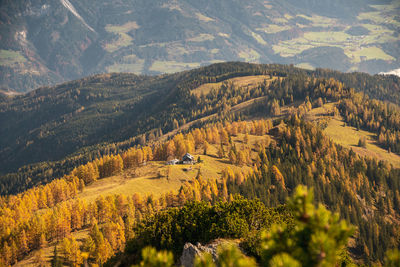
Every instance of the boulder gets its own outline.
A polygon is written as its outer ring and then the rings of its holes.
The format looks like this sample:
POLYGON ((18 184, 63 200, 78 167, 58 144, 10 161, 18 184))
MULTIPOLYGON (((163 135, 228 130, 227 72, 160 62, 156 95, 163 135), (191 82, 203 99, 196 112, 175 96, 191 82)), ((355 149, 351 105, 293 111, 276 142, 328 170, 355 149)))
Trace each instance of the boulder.
POLYGON ((181 266, 186 267, 193 267, 195 258, 198 255, 202 256, 201 255, 206 252, 212 255, 213 260, 214 262, 218 260, 217 252, 217 248, 222 244, 227 242, 226 240, 222 240, 218 239, 220 240, 215 240, 209 244, 205 245, 201 245, 201 243, 197 242, 195 246, 191 243, 186 243, 184 246, 182 254, 180 258, 180 262, 181 266))

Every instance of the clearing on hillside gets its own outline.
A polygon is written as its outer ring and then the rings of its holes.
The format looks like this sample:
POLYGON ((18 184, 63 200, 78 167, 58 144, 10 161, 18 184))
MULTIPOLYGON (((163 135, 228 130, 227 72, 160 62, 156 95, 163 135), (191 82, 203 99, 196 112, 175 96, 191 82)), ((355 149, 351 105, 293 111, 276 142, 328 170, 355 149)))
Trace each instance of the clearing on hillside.
POLYGON ((254 76, 247 76, 239 77, 228 79, 224 81, 215 83, 207 83, 203 84, 192 91, 193 94, 197 96, 201 96, 201 94, 207 95, 212 89, 218 90, 224 82, 226 82, 231 83, 237 87, 246 87, 249 89, 253 88, 257 86, 261 83, 265 81, 270 82, 278 78, 276 77, 272 77, 272 78, 268 75, 256 75, 254 76))
MULTIPOLYGON (((206 179, 219 179, 223 170, 229 168, 236 172, 250 172, 251 166, 238 166, 231 164, 227 158, 217 158, 217 152, 218 148, 217 145, 211 145, 206 155, 202 155, 202 148, 192 154, 196 160, 200 157, 202 162, 194 165, 166 165, 165 162, 155 161, 150 161, 144 166, 128 169, 118 175, 101 179, 86 187, 83 192, 79 194, 79 197, 89 202, 93 201, 100 195, 120 194, 131 195, 134 193, 138 193, 142 195, 148 195, 152 194, 158 196, 168 192, 177 190, 186 182, 192 181, 197 175, 200 170, 202 176, 206 179)), ((270 141, 271 139, 269 135, 261 136, 249 135, 249 146, 254 147, 257 142, 270 141)), ((232 139, 239 149, 244 145, 241 141, 245 138, 243 134, 239 134, 232 139)), ((256 153, 252 152, 251 158, 256 158, 256 153)))
MULTIPOLYGON (((135 168, 124 170, 121 174, 106 178, 100 179, 85 188, 77 197, 89 203, 95 201, 97 197, 118 194, 124 194, 131 197, 134 193, 140 193, 143 197, 150 195, 159 196, 162 194, 178 190, 185 182, 189 182, 198 175, 199 168, 204 179, 220 179, 223 170, 229 168, 234 172, 250 172, 253 168, 247 165, 239 166, 230 163, 227 157, 221 158, 217 157, 217 153, 219 145, 212 145, 211 143, 206 155, 202 154, 203 150, 199 149, 192 154, 196 160, 200 157, 202 162, 194 165, 166 165, 166 162, 154 161, 150 161, 146 165, 135 168)), ((239 134, 231 139, 239 150, 244 146, 254 147, 259 143, 269 144, 273 140, 269 135, 259 136, 249 134, 248 144, 243 144, 244 134, 239 134)), ((35 261, 38 250, 35 250, 30 253, 22 260, 18 262, 16 266, 36 266, 35 261)), ((50 266, 50 261, 53 255, 55 245, 59 246, 55 240, 43 248, 44 256, 46 261, 50 266)), ((80 243, 89 235, 89 229, 84 229, 70 234, 80 243)), ((253 160, 256 156, 256 152, 252 151, 250 156, 253 160)), ((225 151, 227 151, 227 146, 224 147, 225 151)))
POLYGON ((400 168, 400 156, 394 153, 390 153, 376 144, 376 134, 362 130, 358 130, 354 127, 347 125, 341 116, 331 116, 333 109, 337 103, 328 103, 321 107, 315 108, 308 112, 307 117, 308 120, 316 122, 324 128, 323 132, 328 136, 336 143, 352 150, 362 156, 375 157, 376 159, 386 161, 390 163, 395 167, 400 168), (367 142, 366 148, 359 147, 358 143, 361 137, 365 137, 367 142))

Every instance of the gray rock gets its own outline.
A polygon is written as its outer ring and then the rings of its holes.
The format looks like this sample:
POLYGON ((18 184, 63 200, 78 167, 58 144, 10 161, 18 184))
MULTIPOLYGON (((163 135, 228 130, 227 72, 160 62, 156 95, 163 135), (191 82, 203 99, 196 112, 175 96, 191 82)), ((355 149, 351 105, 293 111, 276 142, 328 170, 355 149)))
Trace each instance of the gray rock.
POLYGON ((217 254, 217 250, 218 246, 222 243, 221 240, 216 240, 211 243, 203 246, 198 241, 195 246, 191 243, 186 243, 184 246, 182 254, 180 258, 180 264, 184 267, 193 267, 194 262, 195 258, 198 255, 202 256, 201 255, 206 252, 212 255, 214 263, 218 258, 217 254))

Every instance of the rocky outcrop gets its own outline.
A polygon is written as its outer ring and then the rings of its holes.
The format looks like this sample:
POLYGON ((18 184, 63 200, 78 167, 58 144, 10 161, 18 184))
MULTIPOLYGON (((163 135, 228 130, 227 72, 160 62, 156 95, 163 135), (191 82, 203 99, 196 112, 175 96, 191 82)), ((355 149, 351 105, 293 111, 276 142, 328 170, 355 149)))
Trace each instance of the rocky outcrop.
POLYGON ((198 241, 195 246, 191 243, 186 243, 184 246, 182 254, 180 258, 180 262, 181 266, 188 267, 193 267, 195 258, 197 255, 201 255, 200 256, 204 253, 208 253, 212 255, 214 263, 218 259, 217 252, 217 248, 222 245, 225 244, 229 243, 230 244, 234 243, 234 242, 226 240, 218 239, 206 245, 202 245, 198 241))
POLYGON ((182 254, 180 258, 180 262, 182 266, 187 267, 192 267, 194 263, 194 260, 197 255, 201 255, 205 252, 210 253, 213 257, 214 261, 216 260, 217 256, 217 244, 211 244, 203 246, 198 242, 195 246, 191 243, 186 243, 184 246, 182 254))

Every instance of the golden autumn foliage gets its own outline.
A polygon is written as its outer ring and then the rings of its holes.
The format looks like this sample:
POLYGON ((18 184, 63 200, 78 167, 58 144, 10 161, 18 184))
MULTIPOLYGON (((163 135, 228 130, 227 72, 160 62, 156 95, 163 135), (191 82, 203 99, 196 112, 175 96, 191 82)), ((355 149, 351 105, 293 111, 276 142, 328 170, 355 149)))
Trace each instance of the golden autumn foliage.
POLYGON ((286 189, 285 182, 284 178, 282 174, 276 165, 274 165, 273 164, 272 169, 274 176, 275 180, 281 185, 283 189, 286 189))
MULTIPOLYGON (((0 246, 1 263, 14 264, 32 250, 40 250, 44 243, 56 241, 63 243, 62 254, 67 256, 67 263, 73 265, 86 261, 96 264, 102 264, 116 253, 124 249, 126 241, 135 235, 132 231, 132 226, 146 214, 151 214, 167 207, 178 207, 191 200, 202 200, 213 203, 221 199, 229 201, 232 197, 232 188, 244 186, 249 183, 249 177, 256 180, 263 175, 271 177, 270 185, 279 185, 285 192, 290 186, 288 172, 293 175, 299 170, 293 166, 282 168, 283 158, 273 159, 270 153, 289 153, 290 157, 295 157, 298 162, 307 162, 305 170, 307 180, 320 179, 325 186, 338 177, 342 177, 344 186, 350 193, 367 186, 369 182, 364 174, 358 173, 353 180, 345 168, 334 168, 326 162, 338 162, 339 156, 346 155, 346 164, 352 167, 359 158, 333 145, 331 141, 322 135, 313 127, 308 128, 280 126, 280 137, 286 140, 286 146, 273 145, 269 146, 265 143, 268 138, 261 138, 255 143, 253 138, 249 145, 229 142, 234 133, 239 134, 263 135, 269 132, 272 127, 272 121, 266 120, 249 122, 218 123, 204 129, 195 129, 187 134, 181 134, 163 143, 156 143, 151 147, 133 147, 117 155, 107 155, 76 168, 62 179, 56 180, 44 186, 36 187, 16 196, 1 197, 0 202, 0 234, 3 241, 0 246), (207 147, 207 132, 211 142, 217 140, 210 135, 218 135, 219 142, 214 144, 213 149, 220 147, 225 150, 230 160, 236 164, 253 166, 254 170, 251 174, 233 170, 229 168, 222 171, 220 180, 202 177, 201 171, 191 183, 187 182, 176 192, 171 192, 158 197, 133 194, 131 196, 121 195, 99 196, 94 202, 88 203, 76 197, 79 190, 84 190, 84 184, 118 173, 127 168, 133 168, 151 160, 164 160, 168 158, 167 148, 172 146, 173 155, 195 148, 197 143, 199 149, 207 147), (82 229, 90 229, 89 237, 81 242, 72 239, 71 233, 82 229), (221 143, 225 134, 220 130, 224 128, 228 137, 228 143, 221 143), (250 148, 256 150, 258 156, 251 158, 250 148), (310 147, 318 148, 313 152, 310 147), (309 136, 318 136, 315 139, 309 136)), ((391 200, 383 204, 391 214, 395 214, 399 201, 391 200)), ((270 194, 270 186, 263 188, 270 194)), ((360 164, 360 168, 368 168, 360 164)))

